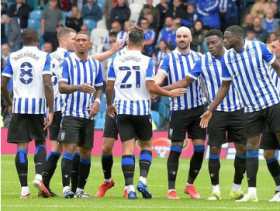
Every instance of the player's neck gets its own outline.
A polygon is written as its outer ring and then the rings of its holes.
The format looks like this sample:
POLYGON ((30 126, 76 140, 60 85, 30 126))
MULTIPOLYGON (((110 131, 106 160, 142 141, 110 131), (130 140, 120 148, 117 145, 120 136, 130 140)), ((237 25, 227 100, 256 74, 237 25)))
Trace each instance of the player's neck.
POLYGON ((241 41, 235 45, 234 50, 238 52, 241 52, 244 47, 245 43, 245 41, 243 40, 241 41))
POLYGON ((184 50, 179 48, 178 46, 177 49, 180 53, 185 55, 189 53, 190 52, 190 48, 184 49, 184 50))
POLYGON ((88 55, 87 51, 86 53, 83 53, 75 52, 78 58, 79 58, 83 61, 86 61, 88 56, 88 55))

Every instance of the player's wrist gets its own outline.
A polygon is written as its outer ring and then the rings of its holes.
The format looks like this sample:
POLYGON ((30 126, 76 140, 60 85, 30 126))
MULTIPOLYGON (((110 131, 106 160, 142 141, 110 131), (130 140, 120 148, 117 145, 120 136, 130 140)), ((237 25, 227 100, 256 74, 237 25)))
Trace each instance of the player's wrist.
POLYGON ((100 106, 101 102, 100 98, 97 98, 93 101, 99 103, 100 106))

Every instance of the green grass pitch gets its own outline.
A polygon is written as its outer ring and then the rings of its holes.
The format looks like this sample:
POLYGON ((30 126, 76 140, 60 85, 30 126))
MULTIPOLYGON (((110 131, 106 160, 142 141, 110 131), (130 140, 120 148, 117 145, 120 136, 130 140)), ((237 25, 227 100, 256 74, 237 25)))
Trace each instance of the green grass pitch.
MULTIPOLYGON (((207 165, 208 160, 204 160, 202 169, 195 183, 198 192, 202 198, 201 200, 193 200, 182 192, 186 181, 189 167, 189 159, 180 159, 180 165, 176 184, 177 192, 181 200, 167 200, 167 184, 166 159, 154 159, 150 171, 148 179, 148 185, 153 197, 151 200, 142 199, 141 194, 137 194, 139 200, 129 200, 122 197, 124 185, 124 181, 120 163, 120 157, 114 157, 113 177, 115 181, 115 187, 109 190, 105 198, 79 199, 65 199, 61 198, 62 186, 61 179, 60 162, 51 183, 51 189, 61 197, 45 199, 37 197, 37 190, 31 184, 34 177, 34 167, 33 156, 29 156, 29 173, 28 180, 32 198, 30 199, 20 199, 20 186, 14 163, 14 156, 8 155, 1 155, 1 211, 51 211, 55 210, 66 211, 84 211, 88 210, 95 211, 100 210, 104 211, 111 210, 119 210, 123 211, 130 210, 170 210, 174 211, 181 210, 189 210, 187 211, 197 210, 201 211, 208 210, 280 210, 280 203, 269 203, 268 200, 273 196, 275 187, 273 180, 268 171, 264 161, 260 161, 258 180, 257 180, 259 203, 236 203, 229 199, 229 193, 231 189, 234 171, 233 164, 233 160, 221 160, 220 184, 222 195, 222 200, 213 202, 205 200, 211 193, 212 189, 209 178, 207 165)), ((100 157, 92 157, 92 164, 90 176, 85 190, 89 194, 94 196, 99 186, 103 181, 103 174, 101 168, 100 157)), ((134 179, 135 187, 139 178, 139 167, 137 163, 134 179)), ((247 183, 245 177, 243 186, 243 190, 247 192, 247 183)))

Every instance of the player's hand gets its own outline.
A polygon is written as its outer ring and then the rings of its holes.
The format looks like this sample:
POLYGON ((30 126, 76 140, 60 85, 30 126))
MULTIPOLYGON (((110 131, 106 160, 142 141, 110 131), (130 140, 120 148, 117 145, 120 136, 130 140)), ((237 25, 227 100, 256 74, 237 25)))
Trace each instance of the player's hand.
POLYGON ((112 103, 111 105, 108 106, 107 104, 107 113, 110 117, 115 118, 115 107, 112 103))
POLYGON ((159 96, 153 93, 150 93, 150 98, 153 100, 159 96))
POLYGON ((123 45, 123 40, 119 40, 113 44, 112 47, 111 52, 114 54, 118 52, 118 50, 120 50, 123 45))
POLYGON ((49 128, 53 121, 54 113, 52 112, 53 113, 49 113, 46 118, 44 122, 44 127, 45 125, 44 129, 45 131, 48 127, 49 128))
POLYGON ((85 84, 81 84, 80 87, 79 91, 86 93, 93 94, 94 94, 96 90, 95 89, 94 87, 90 86, 90 83, 83 83, 85 84))
POLYGON ((202 128, 207 128, 208 126, 208 124, 212 116, 212 112, 211 112, 208 110, 205 112, 204 113, 201 117, 200 126, 202 128))
POLYGON ((12 114, 12 106, 8 106, 8 112, 11 117, 12 114))
POLYGON ((175 98, 173 97, 177 97, 181 96, 187 92, 187 89, 185 88, 178 88, 170 91, 170 95, 168 96, 175 98))
POLYGON ((100 106, 99 102, 94 102, 91 106, 90 118, 91 117, 93 117, 97 115, 99 111, 100 106))

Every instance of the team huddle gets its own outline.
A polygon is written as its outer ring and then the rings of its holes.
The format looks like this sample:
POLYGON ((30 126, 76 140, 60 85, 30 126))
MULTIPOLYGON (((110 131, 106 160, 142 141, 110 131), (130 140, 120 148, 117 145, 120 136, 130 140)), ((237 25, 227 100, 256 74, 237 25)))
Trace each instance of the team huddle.
POLYGON ((38 49, 38 32, 33 29, 28 29, 23 32, 24 48, 11 54, 3 71, 1 89, 4 98, 9 106, 9 111, 12 115, 8 135, 8 143, 17 143, 16 167, 21 185, 21 198, 31 198, 27 180, 28 165, 27 154, 29 141, 35 139, 36 149, 34 158, 36 174, 32 184, 39 190, 38 196, 46 198, 58 196, 50 188, 50 182, 62 154, 61 168, 63 189, 63 198, 92 198, 84 191, 91 167, 91 153, 94 137, 94 116, 98 114, 102 93, 103 78, 100 61, 111 56, 108 72, 106 91, 107 109, 102 144, 102 156, 101 160, 104 180, 94 197, 104 197, 107 191, 115 185, 112 176, 113 157, 112 150, 119 133, 122 144, 122 156, 121 165, 125 181, 124 196, 130 199, 138 199, 133 181, 135 168, 135 143, 137 139, 141 148, 139 159, 140 176, 136 189, 146 199, 152 199, 152 193, 148 190, 147 180, 152 161, 152 150, 151 143, 152 133, 150 99, 159 96, 170 96, 170 117, 168 135, 171 142, 170 152, 167 163, 168 183, 167 199, 179 199, 175 186, 184 139, 187 133, 193 144, 193 153, 190 163, 188 177, 184 190, 193 200, 202 198, 197 192, 194 183, 201 169, 205 150, 205 140, 208 132, 210 151, 208 166, 213 192, 206 200, 222 200, 219 184, 220 156, 222 144, 234 141, 236 152, 234 163, 235 171, 230 198, 238 202, 258 201, 256 184, 258 168, 258 149, 263 148, 268 169, 276 184, 276 191, 270 202, 280 202, 280 167, 275 152, 280 149, 280 37, 276 38, 272 44, 273 53, 261 42, 243 40, 244 33, 241 27, 234 25, 226 29, 224 35, 220 30, 211 29, 206 33, 205 41, 209 52, 202 55, 189 49, 192 38, 190 30, 186 27, 180 27, 176 32, 177 48, 163 58, 156 75, 154 61, 141 53, 145 44, 144 31, 139 27, 131 27, 128 31, 125 47, 117 52, 106 52, 102 54, 89 56, 88 52, 92 44, 88 35, 84 32, 77 33, 68 27, 58 32, 59 48, 49 55, 38 49), (52 148, 46 160, 45 140, 48 127, 52 148), (240 187, 245 173, 248 179, 248 193, 244 194, 240 187), (7 83, 12 76, 13 82, 13 100, 8 96, 7 83), (168 86, 159 87, 167 76, 168 86), (204 96, 209 106, 205 112, 204 96))

